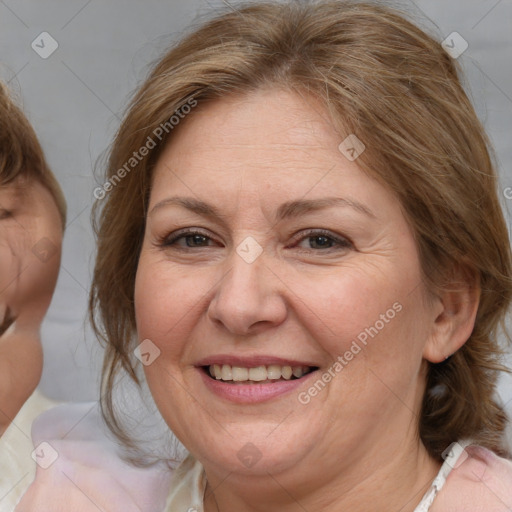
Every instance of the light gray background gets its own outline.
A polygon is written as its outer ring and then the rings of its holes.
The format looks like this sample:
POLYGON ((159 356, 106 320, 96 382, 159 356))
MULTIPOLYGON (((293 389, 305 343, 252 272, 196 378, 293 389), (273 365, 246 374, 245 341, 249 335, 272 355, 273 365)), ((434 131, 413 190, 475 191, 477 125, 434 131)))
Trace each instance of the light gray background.
MULTIPOLYGON (((87 297, 94 257, 94 241, 90 224, 90 210, 93 200, 92 193, 100 178, 95 179, 93 169, 98 157, 108 148, 130 94, 141 82, 155 59, 192 24, 197 24, 223 2, 210 0, 107 0, 0 0, 0 77, 22 96, 25 111, 39 136, 51 167, 61 183, 68 202, 68 223, 65 236, 62 268, 54 298, 43 327, 45 362, 41 388, 49 397, 62 400, 88 400, 97 398, 101 355, 101 349, 90 333, 86 319, 87 297), (42 59, 30 46, 42 32, 48 32, 60 45, 48 59, 42 59)), ((406 6, 416 13, 421 23, 438 34, 440 40, 457 30, 470 46, 459 59, 468 77, 468 90, 495 146, 503 190, 512 184, 512 0, 506 0, 404 0, 397 5, 406 6)), ((512 379, 503 379, 500 389, 504 401, 512 405, 512 379)), ((508 211, 510 201, 503 198, 504 206, 508 211)))

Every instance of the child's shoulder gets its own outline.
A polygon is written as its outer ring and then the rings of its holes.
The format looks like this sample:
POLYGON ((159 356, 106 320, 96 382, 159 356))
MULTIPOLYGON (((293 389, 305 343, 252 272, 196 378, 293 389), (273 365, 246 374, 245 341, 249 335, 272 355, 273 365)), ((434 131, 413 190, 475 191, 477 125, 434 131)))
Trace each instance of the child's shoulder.
POLYGON ((32 429, 32 438, 38 465, 35 478, 16 510, 22 512, 43 508, 55 512, 71 510, 94 511, 103 506, 105 510, 114 502, 120 505, 120 510, 133 511, 151 511, 161 509, 164 505, 172 474, 171 470, 161 463, 150 467, 137 467, 122 459, 119 453, 119 445, 108 432, 103 422, 98 404, 92 403, 66 404, 55 407, 41 414, 34 423, 32 429))

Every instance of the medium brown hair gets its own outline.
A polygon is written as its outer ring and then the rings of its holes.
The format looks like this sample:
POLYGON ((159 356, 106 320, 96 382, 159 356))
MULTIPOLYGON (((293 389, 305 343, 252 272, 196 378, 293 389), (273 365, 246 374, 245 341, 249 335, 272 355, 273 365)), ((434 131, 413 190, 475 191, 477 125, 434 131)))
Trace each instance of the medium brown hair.
MULTIPOLYGON (((510 248, 507 229, 497 196, 497 179, 490 156, 488 139, 462 86, 458 64, 443 49, 440 43, 407 19, 405 14, 377 3, 345 1, 316 1, 280 3, 253 3, 221 15, 189 34, 162 58, 133 99, 115 139, 108 163, 107 180, 111 180, 127 162, 179 108, 192 98, 200 104, 235 94, 245 94, 263 87, 275 87, 315 96, 327 107, 341 140, 353 133, 365 144, 366 150, 357 160, 359 166, 395 193, 413 230, 426 285, 433 294, 451 285, 456 268, 465 271, 474 285, 482 287, 474 330, 464 346, 444 363, 430 364, 419 424, 420 437, 431 455, 438 458, 453 441, 466 437, 503 454, 502 434, 507 420, 494 395, 502 355, 497 336, 508 309, 512 292, 510 248)), ((153 170, 163 149, 179 125, 165 135, 149 153, 109 191, 107 199, 96 203, 98 251, 90 297, 90 315, 96 332, 106 345, 103 373, 103 412, 114 433, 129 444, 129 436, 115 412, 111 391, 117 377, 125 370, 135 382, 140 382, 133 354, 135 345, 134 282, 142 242, 153 170)))
POLYGON ((22 111, 14 101, 6 85, 0 81, 0 187, 16 183, 21 179, 35 179, 45 187, 51 193, 59 211, 62 222, 63 229, 66 221, 66 202, 61 189, 55 177, 48 166, 42 149, 34 130, 22 111))

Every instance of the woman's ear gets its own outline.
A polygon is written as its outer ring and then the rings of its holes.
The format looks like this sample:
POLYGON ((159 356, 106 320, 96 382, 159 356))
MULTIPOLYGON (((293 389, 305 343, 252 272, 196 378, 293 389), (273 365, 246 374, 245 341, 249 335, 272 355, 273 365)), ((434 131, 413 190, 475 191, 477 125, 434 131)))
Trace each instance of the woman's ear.
POLYGON ((433 308, 434 318, 431 333, 425 345, 423 357, 433 363, 442 362, 456 352, 469 338, 473 330, 480 299, 480 286, 478 277, 474 274, 459 268, 450 285, 445 287, 434 300, 433 308))

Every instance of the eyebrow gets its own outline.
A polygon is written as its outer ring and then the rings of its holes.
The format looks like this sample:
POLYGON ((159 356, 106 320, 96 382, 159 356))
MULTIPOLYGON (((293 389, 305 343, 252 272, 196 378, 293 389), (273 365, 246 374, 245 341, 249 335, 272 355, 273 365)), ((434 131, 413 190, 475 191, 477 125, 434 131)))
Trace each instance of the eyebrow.
MULTIPOLYGON (((349 207, 371 218, 376 219, 375 214, 363 204, 351 199, 335 197, 329 197, 325 198, 304 200, 304 199, 289 201, 282 204, 278 209, 276 215, 276 221, 281 221, 288 218, 294 218, 323 209, 334 207, 349 207)), ((216 207, 198 199, 190 197, 176 197, 178 196, 165 199, 156 204, 150 211, 150 215, 156 210, 169 205, 173 205, 182 207, 200 215, 217 219, 223 221, 225 218, 216 207)))

